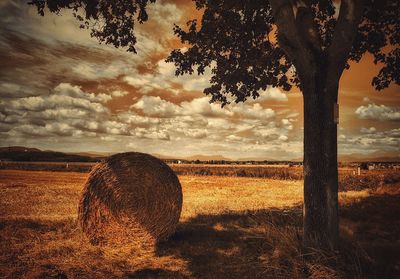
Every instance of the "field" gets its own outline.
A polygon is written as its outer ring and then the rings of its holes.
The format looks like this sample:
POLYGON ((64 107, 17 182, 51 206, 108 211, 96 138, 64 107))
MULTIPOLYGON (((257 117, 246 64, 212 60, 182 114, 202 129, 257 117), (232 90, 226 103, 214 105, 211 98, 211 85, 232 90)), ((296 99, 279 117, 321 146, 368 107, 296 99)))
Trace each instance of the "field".
MULTIPOLYGON (((11 170, 0 170, 0 278, 11 278, 400 278, 400 179, 398 173, 386 171, 365 172, 362 176, 352 176, 348 170, 341 170, 341 181, 340 206, 342 243, 339 254, 326 254, 320 251, 303 251, 301 247, 302 181, 293 177, 252 175, 261 171, 237 166, 218 174, 215 169, 202 173, 195 173, 208 168, 199 166, 191 172, 172 166, 177 172, 183 188, 184 201, 182 214, 176 234, 169 240, 145 251, 130 249, 124 251, 90 245, 82 234, 77 223, 77 204, 82 186, 88 174, 84 172, 70 172, 11 170)), ((299 168, 283 167, 281 173, 299 173, 299 168)))

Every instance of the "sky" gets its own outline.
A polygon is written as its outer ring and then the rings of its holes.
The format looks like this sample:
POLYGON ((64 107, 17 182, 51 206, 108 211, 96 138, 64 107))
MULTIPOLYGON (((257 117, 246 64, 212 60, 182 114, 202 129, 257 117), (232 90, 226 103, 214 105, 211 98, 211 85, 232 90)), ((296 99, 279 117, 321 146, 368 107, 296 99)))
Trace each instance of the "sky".
MULTIPOLYGON (((58 16, 50 13, 41 18, 26 1, 0 0, 0 146, 24 146, 68 152, 85 152, 90 151, 111 153, 133 151, 143 152, 172 157, 187 157, 195 155, 220 155, 232 159, 287 160, 303 158, 303 115, 302 95, 296 88, 287 93, 278 88, 270 87, 260 93, 260 98, 222 108, 217 104, 209 104, 209 98, 201 91, 209 86, 210 70, 201 76, 195 75, 175 76, 174 64, 166 63, 165 59, 173 48, 180 47, 179 41, 173 34, 173 23, 183 25, 188 20, 200 15, 191 1, 175 0, 165 0, 149 6, 149 21, 136 29, 138 54, 129 53, 125 50, 99 44, 97 40, 90 37, 89 32, 78 28, 78 24, 69 12, 63 12, 58 16)), ((400 87, 393 85, 382 91, 376 91, 371 85, 372 78, 380 68, 373 64, 372 55, 365 55, 358 64, 353 64, 342 76, 339 91, 340 121, 338 127, 338 149, 340 154, 400 155, 400 87)))

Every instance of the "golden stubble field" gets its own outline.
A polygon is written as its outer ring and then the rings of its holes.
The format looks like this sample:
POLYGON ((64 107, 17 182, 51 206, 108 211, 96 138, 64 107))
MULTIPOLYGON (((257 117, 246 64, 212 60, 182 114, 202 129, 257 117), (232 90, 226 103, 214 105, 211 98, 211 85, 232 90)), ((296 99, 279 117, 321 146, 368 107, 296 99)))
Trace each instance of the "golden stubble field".
POLYGON ((306 254, 301 248, 302 180, 275 180, 263 178, 183 175, 179 176, 182 185, 184 198, 182 214, 176 234, 168 241, 157 245, 148 251, 129 249, 124 251, 90 245, 81 232, 77 222, 77 204, 87 173, 8 170, 0 170, 0 264, 0 277, 9 278, 358 278, 399 278, 400 266, 400 187, 399 183, 380 183, 378 187, 340 193, 342 246, 340 255, 328 255, 318 251, 306 254))

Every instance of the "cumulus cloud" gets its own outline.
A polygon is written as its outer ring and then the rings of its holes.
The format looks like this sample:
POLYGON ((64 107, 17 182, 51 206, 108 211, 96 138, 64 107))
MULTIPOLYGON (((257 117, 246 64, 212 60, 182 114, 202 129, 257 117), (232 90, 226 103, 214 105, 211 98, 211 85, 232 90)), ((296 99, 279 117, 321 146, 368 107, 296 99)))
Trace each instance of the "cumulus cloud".
POLYGON ((279 140, 280 141, 287 141, 289 132, 292 128, 290 124, 289 125, 285 122, 287 121, 281 121, 280 125, 276 121, 271 121, 266 125, 260 126, 256 128, 252 129, 253 132, 256 137, 263 139, 267 141, 279 140))
POLYGON ((363 126, 360 130, 361 133, 367 134, 371 134, 376 132, 376 128, 375 127, 365 128, 363 126))
POLYGON ((102 136, 99 138, 103 141, 110 142, 115 142, 116 140, 117 139, 113 136, 112 136, 104 135, 106 136, 102 136))
POLYGON ((288 139, 289 138, 285 135, 280 135, 278 139, 278 140, 283 141, 287 141, 288 139))
POLYGON ((274 116, 276 114, 275 113, 272 109, 268 108, 264 109, 259 103, 256 103, 252 105, 249 105, 241 103, 233 106, 232 109, 234 112, 246 118, 264 119, 268 119, 274 116))
POLYGON ((293 126, 290 120, 288 119, 282 119, 281 122, 282 122, 282 126, 287 130, 292 130, 293 128, 293 126))
POLYGON ((189 102, 182 102, 180 105, 182 109, 182 113, 188 115, 196 114, 200 114, 206 116, 232 116, 233 112, 227 109, 223 108, 222 109, 220 105, 214 103, 212 104, 209 103, 209 98, 207 97, 203 97, 199 98, 196 98, 189 102))
POLYGON ((111 92, 111 96, 114 97, 122 97, 127 95, 128 93, 127 91, 115 90, 111 92))
POLYGON ((300 114, 297 112, 291 112, 293 113, 289 113, 286 117, 292 120, 292 121, 296 121, 296 119, 300 114))
POLYGON ((153 75, 149 74, 143 74, 141 75, 136 75, 135 77, 131 76, 127 76, 123 78, 128 84, 137 88, 144 94, 146 94, 150 92, 155 89, 162 89, 162 87, 157 83, 160 82, 155 80, 153 75))
POLYGON ((9 99, 0 102, 0 109, 6 112, 11 112, 16 111, 21 113, 32 112, 39 112, 48 117, 51 116, 66 116, 69 112, 73 116, 77 117, 85 115, 89 112, 98 113, 105 113, 109 110, 101 103, 104 103, 111 99, 110 95, 102 94, 96 95, 92 93, 85 93, 78 87, 62 83, 55 88, 53 93, 48 96, 43 95, 19 98, 9 99))
POLYGON ((106 79, 110 79, 118 77, 118 76, 127 74, 134 69, 128 66, 125 61, 121 60, 113 60, 110 64, 82 62, 72 66, 72 72, 79 76, 81 79, 92 80, 96 80, 104 78, 106 79))
POLYGON ((178 140, 189 139, 195 139, 199 140, 204 139, 225 142, 238 142, 249 143, 258 141, 281 142, 285 142, 289 141, 289 135, 293 129, 293 122, 295 118, 282 119, 277 122, 275 111, 269 108, 265 108, 257 103, 241 103, 233 105, 229 105, 223 108, 217 104, 210 104, 207 97, 203 97, 195 98, 189 101, 183 101, 179 103, 173 103, 156 96, 143 95, 136 103, 131 106, 132 111, 118 114, 119 120, 136 126, 134 135, 143 138, 170 139, 178 140))
POLYGON ((0 97, 3 98, 10 98, 25 97, 35 95, 34 91, 29 86, 25 86, 9 82, 1 82, 0 85, 0 97))
POLYGON ((200 115, 208 117, 231 117, 235 115, 239 116, 245 119, 269 119, 275 115, 275 112, 269 108, 264 108, 258 103, 250 105, 241 103, 221 108, 221 106, 213 103, 209 103, 209 98, 205 97, 195 98, 190 101, 184 101, 179 104, 175 104, 160 98, 159 96, 150 96, 144 95, 131 107, 143 111, 146 115, 164 117, 171 117, 180 115, 185 116, 196 115, 200 115))
POLYGON ((190 138, 194 138, 198 139, 205 138, 209 135, 209 131, 208 130, 203 128, 204 129, 186 129, 183 131, 184 135, 190 138))
POLYGON ((119 120, 125 123, 137 125, 143 125, 156 124, 160 123, 161 120, 159 118, 155 117, 151 117, 138 115, 129 111, 126 111, 119 113, 117 116, 119 120))
POLYGON ((9 136, 22 137, 58 137, 81 138, 99 137, 103 142, 112 142, 111 139, 121 140, 118 138, 122 136, 140 139, 166 140, 175 139, 194 139, 198 140, 205 139, 212 140, 223 139, 226 133, 237 133, 244 125, 233 123, 234 117, 253 118, 257 116, 269 118, 273 113, 268 109, 264 109, 258 104, 238 109, 224 109, 215 104, 210 104, 206 97, 196 98, 176 104, 157 97, 144 95, 132 106, 132 110, 112 114, 106 105, 112 98, 125 95, 125 92, 112 92, 108 94, 99 93, 95 94, 84 91, 81 87, 66 83, 61 83, 53 89, 51 94, 19 98, 11 98, 0 101, 0 117, 2 124, 1 131, 9 136), (141 111, 145 115, 140 115, 136 111, 141 111), (255 112, 251 112, 251 108, 255 108, 255 112))
MULTIPOLYGON (((174 64, 165 62, 164 60, 159 60, 156 64, 156 71, 151 73, 141 74, 134 72, 124 77, 124 80, 129 84, 137 88, 144 94, 162 89, 166 90, 175 95, 185 92, 201 91, 210 86, 211 73, 211 69, 207 68, 204 74, 200 75, 194 74, 193 75, 177 76, 175 74, 176 69, 174 64), (179 84, 180 88, 178 90, 175 86, 179 84)), ((259 90, 260 97, 254 100, 250 98, 248 101, 249 103, 269 101, 287 102, 288 100, 287 94, 282 91, 281 89, 273 87, 269 87, 265 90, 259 90)))
POLYGON ((363 105, 357 108, 355 112, 356 115, 361 119, 379 120, 382 121, 399 121, 400 119, 400 110, 397 108, 387 106, 383 105, 377 105, 373 103, 365 106, 363 105))
POLYGON ((148 129, 138 127, 138 128, 135 129, 133 135, 134 135, 140 138, 156 139, 163 140, 170 140, 170 136, 167 131, 160 129, 158 128, 160 127, 151 127, 148 129))
POLYGON ((255 100, 260 102, 270 100, 284 102, 288 101, 288 98, 286 93, 282 92, 282 90, 278 88, 274 87, 269 87, 265 90, 259 91, 260 97, 255 100))
POLYGON ((339 136, 339 140, 341 149, 347 153, 362 153, 380 151, 384 150, 398 153, 398 149, 400 145, 400 128, 392 129, 382 131, 378 131, 373 127, 368 128, 363 128, 359 131, 363 134, 359 135, 346 135, 342 134, 339 136))
POLYGON ((218 130, 216 131, 230 130, 234 128, 234 124, 230 121, 228 119, 220 118, 209 118, 211 119, 207 119, 207 127, 211 129, 218 130))
POLYGON ((54 88, 54 93, 58 95, 73 97, 77 97, 76 98, 88 100, 94 102, 98 102, 105 103, 111 100, 112 96, 102 93, 97 94, 84 92, 81 88, 80 86, 72 85, 69 83, 61 83, 54 88))
POLYGON ((176 67, 171 63, 167 63, 162 59, 156 62, 156 70, 150 73, 140 74, 136 70, 123 78, 128 84, 137 88, 143 94, 147 94, 150 92, 162 89, 168 91, 173 95, 177 95, 186 91, 190 92, 193 91, 201 91, 210 86, 211 70, 207 69, 203 75, 199 75, 195 74, 191 75, 187 75, 183 77, 175 75, 176 67), (179 88, 175 87, 179 84, 179 88))
POLYGON ((8 130, 2 132, 16 136, 20 135, 35 136, 40 136, 81 137, 85 136, 90 137, 96 136, 97 133, 116 134, 129 134, 129 130, 127 124, 112 120, 113 117, 105 104, 115 96, 119 96, 125 93, 111 94, 96 94, 83 91, 81 87, 72 85, 68 83, 59 83, 48 96, 44 94, 36 96, 7 98, 0 100, 0 113, 1 122, 6 123, 12 123, 8 130))
POLYGON ((243 140, 243 138, 233 134, 226 136, 226 140, 233 142, 239 142, 243 140))
POLYGON ((155 115, 161 117, 171 117, 176 115, 180 115, 182 112, 182 108, 179 106, 167 101, 162 99, 158 96, 154 97, 155 96, 142 96, 140 100, 133 105, 132 104, 132 108, 138 109, 143 111, 145 114, 150 115, 155 115))

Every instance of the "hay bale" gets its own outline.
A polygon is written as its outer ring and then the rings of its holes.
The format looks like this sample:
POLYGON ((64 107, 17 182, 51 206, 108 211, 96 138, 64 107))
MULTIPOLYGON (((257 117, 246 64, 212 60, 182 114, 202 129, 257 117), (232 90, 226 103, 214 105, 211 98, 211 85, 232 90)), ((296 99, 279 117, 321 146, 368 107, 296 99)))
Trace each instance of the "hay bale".
POLYGON ((78 218, 83 230, 93 244, 119 244, 153 242, 164 240, 174 233, 179 220, 182 206, 182 190, 178 179, 174 172, 162 161, 147 154, 131 152, 113 155, 95 166, 91 172, 84 187, 78 210, 78 218))

